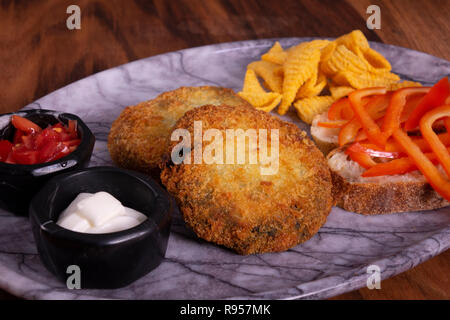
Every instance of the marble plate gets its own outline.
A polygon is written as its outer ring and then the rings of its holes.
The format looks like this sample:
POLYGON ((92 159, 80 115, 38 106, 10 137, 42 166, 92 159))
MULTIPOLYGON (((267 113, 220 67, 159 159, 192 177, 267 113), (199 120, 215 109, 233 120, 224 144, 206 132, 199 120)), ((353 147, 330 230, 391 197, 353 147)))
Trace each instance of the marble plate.
MULTIPOLYGON (((326 298, 365 286, 368 278, 367 267, 372 264, 380 267, 382 280, 407 270, 447 249, 450 245, 450 207, 438 210, 418 213, 406 213, 381 216, 364 216, 333 208, 326 223, 312 239, 303 244, 281 253, 241 256, 222 248, 198 239, 187 230, 179 216, 175 221, 169 242, 165 262, 151 273, 125 288, 114 290, 68 290, 45 269, 38 258, 28 219, 0 211, 0 288, 20 297, 41 299, 114 298, 137 299, 219 299, 226 298, 267 299, 326 298)), ((274 43, 274 39, 219 44, 173 52, 136 61, 90 76, 58 90, 30 104, 25 108, 46 108, 77 113, 90 127, 97 139, 91 165, 112 165, 106 146, 107 135, 111 124, 125 106, 155 97, 159 93, 183 86, 214 85, 240 90, 247 63, 256 59, 274 43)), ((373 47, 383 53, 393 65, 393 70, 405 79, 431 84, 450 74, 450 62, 412 50, 372 42, 373 47)), ((279 38, 284 48, 310 38, 279 38)), ((306 129, 292 114, 287 119, 306 129)))

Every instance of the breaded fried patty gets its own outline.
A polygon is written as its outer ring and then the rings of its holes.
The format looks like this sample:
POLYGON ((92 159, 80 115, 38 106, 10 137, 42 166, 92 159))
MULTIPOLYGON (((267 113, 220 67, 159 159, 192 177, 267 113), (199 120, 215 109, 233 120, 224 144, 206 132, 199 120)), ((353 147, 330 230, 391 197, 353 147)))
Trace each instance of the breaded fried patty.
POLYGON ((173 91, 165 92, 154 99, 140 103, 138 105, 126 107, 112 125, 108 138, 108 148, 112 159, 118 166, 159 176, 159 170, 158 165, 164 152, 167 148, 167 140, 172 128, 180 117, 187 111, 206 104, 218 105, 223 104, 236 105, 249 104, 230 89, 210 86, 200 87, 182 87, 173 91))
MULTIPOLYGON (((251 254, 286 250, 311 238, 325 222, 332 206, 331 183, 330 173, 324 157, 311 140, 296 126, 264 112, 242 106, 214 106, 208 105, 189 111, 177 122, 174 129, 185 128, 194 137, 194 121, 201 121, 203 133, 210 128, 218 129, 225 138, 227 129, 257 129, 267 129, 269 151, 273 129, 279 129, 279 167, 275 174, 263 175, 261 170, 265 165, 258 163, 250 164, 248 159, 242 164, 218 164, 194 163, 194 138, 183 157, 191 157, 191 164, 175 164, 172 160, 171 155, 173 148, 180 144, 178 140, 170 143, 161 166, 161 181, 176 199, 187 225, 191 227, 199 237, 235 250, 240 254, 251 254)), ((227 152, 236 151, 235 145, 229 146, 225 140, 223 148, 225 160, 227 152)), ((260 148, 249 148, 248 142, 245 148, 246 158, 250 159, 250 152, 259 152, 260 148)), ((202 141, 203 151, 214 140, 202 141)))

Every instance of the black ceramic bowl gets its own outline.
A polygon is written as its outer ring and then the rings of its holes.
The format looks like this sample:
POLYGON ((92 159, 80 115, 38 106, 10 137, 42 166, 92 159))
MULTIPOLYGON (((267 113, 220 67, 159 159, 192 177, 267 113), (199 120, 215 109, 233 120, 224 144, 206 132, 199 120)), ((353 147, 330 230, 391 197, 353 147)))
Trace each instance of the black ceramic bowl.
POLYGON ((95 288, 102 289, 123 287, 143 276, 158 266, 164 258, 170 229, 171 216, 174 209, 174 201, 163 188, 148 176, 139 173, 113 167, 92 167, 61 175, 50 180, 33 199, 30 205, 30 219, 35 240, 41 259, 46 267, 61 280, 65 282, 71 274, 67 272, 68 267, 73 265, 79 266, 81 273, 81 288, 95 288), (113 233, 97 234, 79 233, 63 228, 56 224, 59 215, 74 199, 79 193, 84 192, 95 193, 101 191, 109 192, 126 206, 142 212, 149 218, 133 228, 113 233))
POLYGON ((65 124, 70 120, 76 120, 78 125, 78 130, 81 140, 80 145, 70 154, 57 160, 45 163, 30 165, 9 164, 0 162, 0 207, 18 214, 27 214, 29 204, 33 195, 40 189, 44 183, 57 174, 71 170, 83 168, 88 165, 91 157, 95 141, 95 137, 83 121, 75 115, 68 113, 64 113, 57 111, 35 109, 0 115, 0 139, 6 139, 12 141, 15 130, 10 121, 12 115, 16 114, 26 118, 34 122, 43 128, 55 124, 59 121, 65 124))

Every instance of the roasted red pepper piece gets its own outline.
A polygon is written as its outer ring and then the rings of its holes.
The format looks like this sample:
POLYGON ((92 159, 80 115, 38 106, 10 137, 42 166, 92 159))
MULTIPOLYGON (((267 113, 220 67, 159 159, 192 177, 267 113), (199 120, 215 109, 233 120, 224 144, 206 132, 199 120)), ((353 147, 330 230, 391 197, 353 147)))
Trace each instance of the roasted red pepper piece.
POLYGON ((395 91, 390 100, 388 108, 384 117, 382 128, 383 139, 387 139, 391 136, 394 131, 400 127, 401 121, 401 117, 402 113, 407 101, 407 97, 414 95, 423 94, 429 92, 430 88, 426 87, 410 87, 404 88, 395 91))
POLYGON ((450 84, 447 76, 435 84, 430 90, 423 98, 416 108, 413 111, 406 122, 404 128, 408 131, 414 130, 418 127, 420 120, 425 113, 432 109, 441 105, 445 102, 447 98, 450 94, 450 84))
POLYGON ((382 87, 376 87, 374 88, 370 88, 357 90, 353 92, 349 95, 349 100, 356 117, 364 130, 367 134, 369 140, 373 143, 379 146, 384 146, 386 139, 381 135, 381 131, 379 127, 364 107, 362 100, 364 97, 376 95, 383 95, 387 92, 386 88, 382 87))
POLYGON ((396 140, 403 148, 414 162, 417 167, 425 177, 429 184, 444 198, 450 202, 450 181, 445 178, 435 166, 432 162, 420 149, 406 133, 400 129, 397 129, 393 134, 393 136, 396 140))

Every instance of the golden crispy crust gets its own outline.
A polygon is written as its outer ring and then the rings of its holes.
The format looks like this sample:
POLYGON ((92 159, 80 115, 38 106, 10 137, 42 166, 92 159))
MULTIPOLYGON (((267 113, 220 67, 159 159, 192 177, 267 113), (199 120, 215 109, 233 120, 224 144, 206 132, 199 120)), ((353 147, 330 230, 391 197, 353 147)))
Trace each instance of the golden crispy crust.
MULTIPOLYGON (((286 250, 311 238, 325 222, 332 206, 331 185, 331 177, 324 156, 297 126, 283 121, 264 112, 242 106, 235 107, 223 106, 204 106, 187 112, 177 123, 174 129, 181 128, 188 129, 193 137, 193 121, 202 120, 203 130, 214 128, 219 130, 225 135, 225 129, 279 129, 279 169, 276 175, 261 175, 259 164, 218 164, 173 164, 170 158, 171 150, 179 141, 172 142, 167 150, 162 165, 161 180, 171 194, 175 196, 187 224, 203 239, 231 248, 241 254, 251 254, 286 250)), ((203 141, 203 150, 210 143, 203 141)))
POLYGON ((172 128, 180 117, 187 111, 202 105, 209 104, 219 105, 223 103, 231 105, 244 105, 248 103, 237 95, 231 89, 209 86, 200 87, 182 87, 173 91, 165 92, 154 99, 140 103, 138 105, 126 107, 112 125, 108 138, 108 148, 112 159, 118 166, 151 174, 159 177, 159 170, 158 165, 164 152, 167 148, 167 140, 172 128))
MULTIPOLYGON (((450 203, 441 197, 428 183, 419 181, 415 182, 411 181, 406 182, 382 183, 363 183, 349 182, 330 169, 333 183, 332 193, 336 205, 348 211, 366 215, 385 214, 403 212, 430 210, 441 208, 450 205, 450 203)), ((328 157, 332 156, 335 152, 339 152, 339 148, 328 155, 328 157)))

